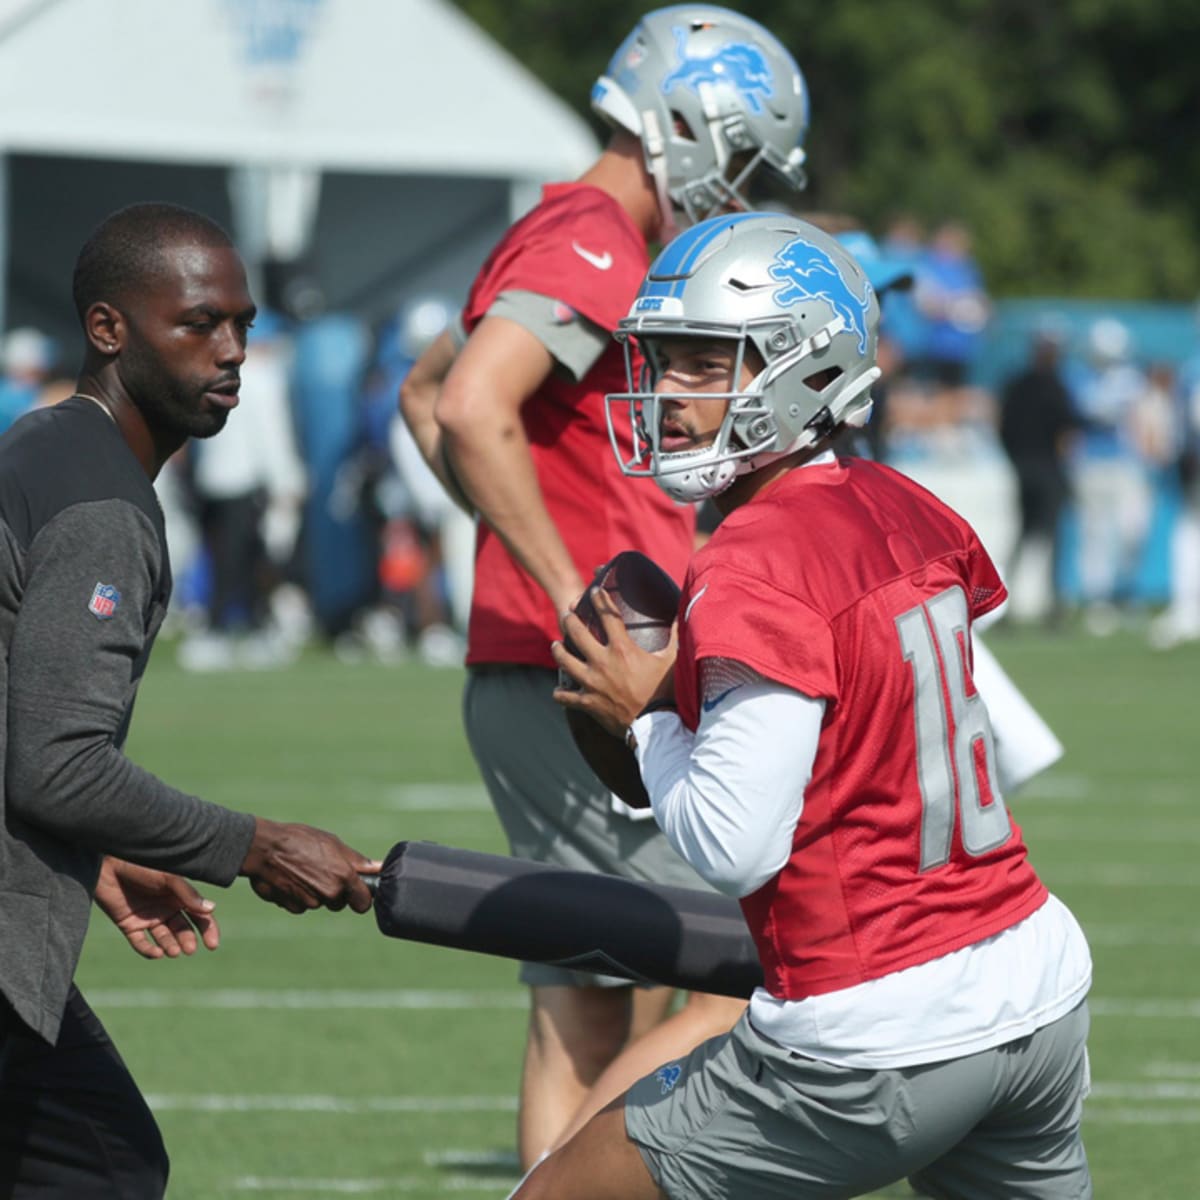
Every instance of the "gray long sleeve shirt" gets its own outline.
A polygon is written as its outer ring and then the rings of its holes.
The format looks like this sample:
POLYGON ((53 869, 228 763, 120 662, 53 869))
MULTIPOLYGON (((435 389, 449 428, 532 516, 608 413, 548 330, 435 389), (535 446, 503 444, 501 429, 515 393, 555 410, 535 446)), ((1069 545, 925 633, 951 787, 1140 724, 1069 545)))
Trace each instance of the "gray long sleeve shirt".
POLYGON ((175 790, 127 759, 121 751, 138 687, 170 596, 171 580, 161 513, 150 481, 111 419, 87 399, 75 398, 23 418, 0 441, 0 700, 4 708, 0 741, 0 989, 18 1015, 34 1030, 53 1041, 82 946, 101 857, 105 853, 223 886, 234 880, 253 836, 254 819, 175 790))

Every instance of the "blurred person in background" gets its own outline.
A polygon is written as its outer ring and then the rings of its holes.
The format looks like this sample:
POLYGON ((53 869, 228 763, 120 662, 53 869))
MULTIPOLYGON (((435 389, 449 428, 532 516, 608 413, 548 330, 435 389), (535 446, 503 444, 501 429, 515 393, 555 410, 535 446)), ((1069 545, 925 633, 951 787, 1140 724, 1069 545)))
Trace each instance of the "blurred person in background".
POLYGON ((309 485, 303 512, 296 573, 309 600, 317 630, 336 645, 345 634, 356 638, 355 621, 370 609, 378 593, 377 561, 364 490, 366 478, 361 468, 363 382, 367 373, 371 347, 369 331, 361 320, 349 313, 310 311, 294 326, 294 358, 293 393, 298 439, 309 485))
POLYGON ((928 323, 923 363, 934 386, 955 392, 966 386, 990 315, 991 307, 978 266, 973 258, 971 234, 965 225, 957 221, 946 221, 935 230, 917 276, 915 298, 928 323))
POLYGON ((206 627, 188 634, 178 648, 179 661, 185 669, 201 671, 241 667, 257 668, 281 665, 293 657, 296 650, 270 622, 270 596, 282 578, 294 551, 306 486, 305 474, 296 443, 292 411, 290 345, 283 318, 266 310, 260 313, 249 338, 241 376, 246 405, 231 418, 223 438, 190 447, 189 473, 209 568, 206 627))
MULTIPOLYGON (((546 187, 541 203, 507 233, 478 274, 457 327, 439 337, 414 366, 401 391, 402 410, 422 455, 450 493, 479 519, 464 712, 468 737, 515 856, 692 887, 705 886, 648 821, 630 819, 587 768, 552 697, 556 676, 549 644, 559 636, 559 617, 575 603, 594 570, 620 550, 640 549, 678 581, 693 547, 692 506, 673 502, 649 483, 624 484, 610 450, 603 395, 624 387, 623 354, 609 336, 632 303, 648 264, 647 245, 721 209, 753 207, 751 188, 767 172, 792 190, 802 186, 808 103, 803 77, 788 51, 763 27, 725 8, 686 4, 647 13, 621 45, 592 92, 592 106, 613 131, 599 159, 577 182, 546 187)), ((626 982, 526 964, 521 975, 533 991, 518 1124, 520 1161, 528 1167, 578 1120, 652 1063, 733 1023, 742 1006, 723 997, 690 998, 682 1009, 630 1047, 641 1066, 620 1055, 632 1032, 648 1028, 665 1010, 663 989, 642 991, 632 1003, 626 982)))
POLYGON ((960 388, 947 386, 936 378, 939 370, 932 357, 933 297, 936 290, 929 268, 930 249, 924 225, 913 215, 902 211, 892 216, 878 243, 880 261, 902 264, 912 275, 911 287, 893 290, 887 300, 888 335, 883 349, 889 375, 883 406, 872 419, 868 437, 877 460, 892 463, 938 453, 942 435, 962 421, 960 388))
MULTIPOLYGON (((933 378, 928 352, 929 319, 916 306, 923 287, 928 295, 928 256, 915 220, 897 217, 879 245, 865 238, 857 245, 846 243, 880 283, 881 331, 877 360, 883 373, 881 394, 866 429, 854 432, 855 451, 884 462, 910 476, 967 517, 997 559, 1003 559, 1016 531, 1016 480, 997 437, 994 395, 980 386, 941 386, 933 378)), ((834 232, 842 240, 864 237, 861 228, 834 232)))
POLYGON ((1066 327, 1048 320, 1033 331, 1027 365, 1003 382, 1000 399, 999 434, 1017 476, 1020 523, 1017 541, 1005 571, 1012 596, 1011 611, 1015 619, 1039 619, 1055 626, 1063 615, 1060 560, 1060 522, 1071 493, 1068 464, 1072 438, 1081 425, 1062 371, 1062 355, 1067 336, 1066 327))
MULTIPOLYGON (((403 416, 395 411, 389 427, 391 450, 411 502, 416 523, 425 544, 429 547, 435 573, 419 624, 418 651, 422 659, 435 665, 461 664, 466 645, 461 639, 469 620, 474 568, 475 521, 452 500, 424 459, 403 416)), ((408 363, 406 373, 458 316, 452 305, 440 298, 427 298, 412 304, 404 314, 403 343, 408 363)), ((400 386, 392 391, 393 402, 400 386)))
POLYGON ((1131 597, 1143 606, 1168 600, 1171 588, 1173 528, 1177 525, 1180 503, 1179 470, 1183 431, 1179 421, 1176 369, 1172 363, 1156 361, 1145 364, 1146 386, 1133 412, 1132 432, 1150 495, 1150 513, 1146 535, 1136 561, 1131 582, 1131 597))
POLYGON ((383 606, 394 614, 399 649, 409 640, 421 660, 430 666, 461 666, 472 584, 475 530, 473 521, 451 498, 426 463, 396 405, 396 396, 416 360, 445 330, 457 314, 452 304, 440 296, 426 295, 407 302, 381 330, 366 399, 369 420, 386 461, 375 486, 375 505, 381 521, 379 567, 383 606))
MULTIPOLYGON (((1148 635, 1151 646, 1165 651, 1200 639, 1200 350, 1199 346, 1180 366, 1175 376, 1173 392, 1174 467, 1179 497, 1179 509, 1171 532, 1169 556, 1169 601, 1166 609, 1151 622, 1148 635)), ((1195 313, 1200 324, 1199 306, 1195 313)))
POLYGON ((913 297, 924 321, 924 343, 921 355, 912 365, 925 393, 919 421, 937 436, 945 432, 953 442, 958 434, 994 436, 994 417, 988 393, 971 385, 974 365, 981 346, 991 307, 979 269, 973 257, 971 233, 962 222, 945 221, 934 230, 917 266, 913 297))
POLYGON ((16 419, 39 404, 42 389, 52 375, 55 364, 54 346, 50 338, 30 326, 12 329, 0 339, 0 433, 7 429, 16 419))
POLYGON ((916 218, 906 212, 892 216, 878 243, 883 259, 902 264, 913 273, 913 285, 906 290, 895 292, 888 303, 889 336, 896 349, 897 360, 892 375, 893 386, 906 386, 926 356, 929 332, 927 319, 918 304, 916 286, 918 276, 921 272, 928 252, 923 228, 916 218))
POLYGON ((1107 317, 1095 321, 1087 331, 1084 360, 1067 373, 1081 429, 1074 445, 1071 474, 1079 527, 1078 569, 1085 628, 1093 635, 1106 636, 1116 631, 1132 596, 1133 582, 1151 519, 1153 496, 1146 468, 1135 433, 1136 414, 1149 387, 1144 373, 1134 362, 1130 330, 1117 318, 1107 317))
POLYGON ((256 315, 241 260, 225 232, 208 218, 172 204, 138 204, 109 215, 88 239, 77 258, 72 290, 84 337, 83 363, 74 396, 23 417, 0 441, 0 612, 4 670, 0 690, 6 736, 0 746, 0 1133, 0 1194, 15 1200, 54 1197, 155 1200, 165 1193, 169 1161, 154 1117, 99 1020, 73 982, 93 899, 142 957, 155 959, 217 948, 219 934, 212 907, 182 876, 224 886, 245 875, 258 896, 297 913, 320 907, 368 911, 372 897, 362 877, 381 867, 322 830, 238 813, 179 791, 131 762, 122 752, 138 689, 170 599, 171 573, 162 517, 152 484, 165 462, 191 439, 218 435, 237 402, 248 330, 256 315))

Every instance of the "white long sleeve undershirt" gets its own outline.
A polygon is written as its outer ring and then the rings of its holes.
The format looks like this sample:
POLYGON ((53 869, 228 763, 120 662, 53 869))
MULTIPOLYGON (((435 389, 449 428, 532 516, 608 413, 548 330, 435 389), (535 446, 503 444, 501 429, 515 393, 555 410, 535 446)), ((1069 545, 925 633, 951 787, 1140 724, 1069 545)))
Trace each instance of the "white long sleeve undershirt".
POLYGON ((676 713, 659 710, 634 721, 638 760, 656 819, 674 849, 716 890, 740 898, 758 889, 787 863, 814 764, 825 702, 755 676, 708 700, 694 736, 685 728, 676 713))

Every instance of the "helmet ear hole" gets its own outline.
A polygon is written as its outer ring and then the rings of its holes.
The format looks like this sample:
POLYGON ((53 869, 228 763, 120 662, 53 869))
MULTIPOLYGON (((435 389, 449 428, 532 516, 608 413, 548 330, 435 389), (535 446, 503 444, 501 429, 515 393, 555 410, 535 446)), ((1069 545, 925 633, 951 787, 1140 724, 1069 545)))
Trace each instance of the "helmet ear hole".
POLYGON ((676 137, 696 144, 697 140, 694 130, 686 118, 679 110, 671 109, 670 114, 673 130, 676 137))
POLYGON ((812 391, 819 394, 824 391, 844 373, 841 367, 831 366, 807 376, 803 379, 803 383, 812 391))

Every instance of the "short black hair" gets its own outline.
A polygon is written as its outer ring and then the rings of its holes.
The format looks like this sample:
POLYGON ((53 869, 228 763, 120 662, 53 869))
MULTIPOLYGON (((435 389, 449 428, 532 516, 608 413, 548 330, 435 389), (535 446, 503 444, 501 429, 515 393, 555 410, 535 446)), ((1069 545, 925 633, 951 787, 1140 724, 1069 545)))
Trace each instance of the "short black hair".
POLYGON ((232 239, 219 224, 203 214, 178 205, 162 202, 142 202, 120 209, 109 215, 89 236, 77 257, 73 278, 73 299, 81 324, 90 305, 103 300, 119 303, 133 288, 144 283, 161 269, 163 248, 187 242, 207 246, 232 246, 232 239))

